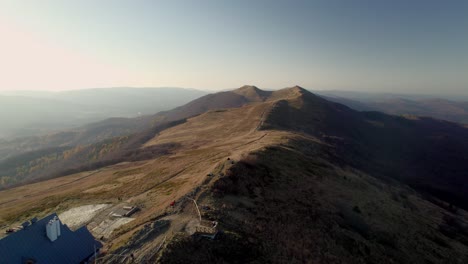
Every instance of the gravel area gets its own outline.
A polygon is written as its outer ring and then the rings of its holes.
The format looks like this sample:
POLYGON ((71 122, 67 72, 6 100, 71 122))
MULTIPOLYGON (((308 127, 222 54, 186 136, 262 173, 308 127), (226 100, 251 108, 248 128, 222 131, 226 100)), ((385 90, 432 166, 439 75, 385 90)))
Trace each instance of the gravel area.
POLYGON ((111 206, 110 204, 97 204, 93 205, 88 205, 72 208, 58 215, 61 222, 73 229, 84 225, 91 221, 100 211, 105 209, 111 206))

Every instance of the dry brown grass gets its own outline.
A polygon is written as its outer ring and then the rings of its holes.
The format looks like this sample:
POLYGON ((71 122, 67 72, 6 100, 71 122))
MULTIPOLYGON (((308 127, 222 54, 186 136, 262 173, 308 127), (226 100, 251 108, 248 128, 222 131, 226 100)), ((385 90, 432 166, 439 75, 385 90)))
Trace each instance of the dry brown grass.
POLYGON ((0 225, 17 223, 36 215, 40 216, 53 211, 63 211, 71 207, 86 204, 107 202, 118 203, 120 198, 129 203, 140 202, 144 208, 138 215, 136 220, 128 224, 125 228, 129 230, 126 234, 146 222, 165 211, 171 201, 178 199, 201 184, 205 179, 207 174, 215 170, 216 164, 222 163, 229 157, 237 160, 246 153, 262 148, 267 145, 284 141, 287 136, 286 132, 273 132, 257 131, 257 127, 262 121, 263 113, 271 108, 271 103, 258 103, 239 108, 220 111, 211 111, 190 119, 185 123, 164 131, 146 143, 143 147, 167 143, 176 143, 181 144, 177 152, 153 160, 121 163, 91 172, 85 172, 6 190, 0 192, 0 225))

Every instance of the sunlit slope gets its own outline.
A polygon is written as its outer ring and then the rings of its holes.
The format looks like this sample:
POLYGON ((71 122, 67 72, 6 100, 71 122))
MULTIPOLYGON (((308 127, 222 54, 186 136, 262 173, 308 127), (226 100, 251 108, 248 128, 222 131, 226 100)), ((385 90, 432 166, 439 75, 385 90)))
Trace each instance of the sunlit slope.
POLYGON ((255 95, 258 89, 252 86, 246 86, 237 90, 212 94, 201 97, 187 104, 169 111, 161 112, 154 115, 135 118, 114 118, 87 125, 72 131, 62 132, 39 137, 20 139, 10 142, 0 142, 0 188, 3 188, 64 175, 73 172, 93 169, 123 161, 126 156, 132 156, 135 161, 135 157, 143 155, 145 159, 151 158, 150 152, 143 150, 138 150, 141 144, 158 133, 163 128, 182 122, 187 118, 199 115, 211 110, 241 107, 257 100, 255 95))
POLYGON ((162 201, 178 198, 202 182, 208 173, 221 161, 225 160, 229 157, 237 158, 254 150, 260 149, 267 145, 284 141, 286 134, 279 131, 264 131, 258 130, 262 123, 264 117, 271 107, 271 103, 259 103, 237 108, 211 111, 196 117, 190 118, 184 123, 162 131, 156 136, 140 147, 144 149, 149 149, 169 143, 175 147, 167 154, 141 161, 130 161, 96 170, 15 188, 0 192, 0 208, 2 212, 0 217, 5 221, 10 221, 18 219, 22 216, 62 209, 75 204, 101 202, 116 202, 119 197, 124 199, 139 200, 145 197, 142 202, 148 206, 149 210, 141 214, 149 216, 168 205, 162 201), (160 206, 154 206, 153 201, 159 201, 160 206))

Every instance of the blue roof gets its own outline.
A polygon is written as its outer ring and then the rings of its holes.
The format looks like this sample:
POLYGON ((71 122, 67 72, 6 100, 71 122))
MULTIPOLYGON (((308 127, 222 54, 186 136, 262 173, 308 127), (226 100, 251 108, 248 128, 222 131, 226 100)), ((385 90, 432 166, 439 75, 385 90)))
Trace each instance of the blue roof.
POLYGON ((18 231, 0 240, 0 263, 23 264, 25 260, 30 259, 35 260, 37 264, 48 264, 79 263, 87 259, 94 254, 94 248, 98 249, 102 247, 101 243, 95 240, 91 233, 87 230, 86 225, 75 231, 70 230, 67 225, 61 224, 61 235, 52 243, 46 235, 46 224, 57 215, 54 213, 46 217, 27 227, 23 230, 18 231))

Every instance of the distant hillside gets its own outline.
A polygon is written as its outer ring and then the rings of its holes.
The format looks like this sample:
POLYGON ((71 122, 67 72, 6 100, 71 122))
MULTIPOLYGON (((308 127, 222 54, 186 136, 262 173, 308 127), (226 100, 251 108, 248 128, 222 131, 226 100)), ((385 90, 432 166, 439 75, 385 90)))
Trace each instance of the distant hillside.
POLYGON ((468 102, 459 102, 440 99, 428 99, 415 101, 403 99, 390 99, 385 101, 369 102, 366 104, 372 108, 387 113, 397 115, 410 115, 431 117, 444 120, 467 124, 468 122, 468 102))
POLYGON ((416 94, 406 93, 380 92, 349 91, 343 90, 312 90, 310 91, 318 95, 331 97, 351 99, 357 101, 383 101, 385 100, 402 98, 414 101, 425 100, 438 98, 446 100, 459 102, 468 101, 468 94, 446 94, 442 92, 438 93, 425 94, 423 93, 416 94))
POLYGON ((27 152, 10 157, 0 161, 0 189, 57 177, 78 172, 97 169, 106 166, 126 161, 135 161, 151 159, 168 153, 178 147, 174 144, 165 144, 144 148, 140 148, 144 143, 161 131, 184 122, 185 120, 171 122, 166 122, 140 132, 125 136, 115 137, 91 144, 85 145, 43 148, 36 150, 27 152))
POLYGON ((127 118, 153 114, 160 111, 167 110, 186 103, 207 93, 198 90, 177 88, 106 88, 102 89, 92 89, 57 92, 30 92, 24 91, 0 93, 0 137, 13 138, 44 135, 54 131, 74 128, 82 125, 112 117, 118 117, 127 118))
POLYGON ((375 94, 372 96, 358 96, 361 94, 347 93, 341 93, 321 92, 322 97, 328 100, 346 105, 349 107, 359 111, 379 111, 394 115, 402 115, 428 117, 466 124, 468 123, 468 101, 456 101, 432 97, 430 96, 415 96, 375 94))

